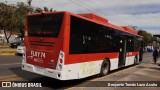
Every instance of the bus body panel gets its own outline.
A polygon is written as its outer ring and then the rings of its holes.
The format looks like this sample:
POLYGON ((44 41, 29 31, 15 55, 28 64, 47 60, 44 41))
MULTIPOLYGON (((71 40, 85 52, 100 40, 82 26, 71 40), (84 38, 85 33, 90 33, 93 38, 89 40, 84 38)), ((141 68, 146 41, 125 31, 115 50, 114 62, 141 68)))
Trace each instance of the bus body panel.
MULTIPOLYGON (((95 60, 93 61, 84 62, 78 63, 69 64, 62 66, 64 67, 63 71, 60 71, 47 68, 42 68, 45 70, 42 72, 40 72, 36 70, 36 68, 37 66, 29 64, 23 63, 25 64, 23 64, 25 68, 22 68, 22 69, 32 72, 40 74, 46 76, 61 80, 79 79, 87 77, 101 73, 100 72, 100 70, 103 60, 95 60), (60 74, 60 77, 58 77, 58 74, 60 74)), ((118 65, 118 60, 120 59, 116 58, 112 58, 111 60, 110 58, 110 63, 111 67, 110 70, 114 70, 119 68, 118 65)), ((128 57, 126 57, 130 59, 126 60, 127 61, 130 60, 131 62, 127 62, 126 62, 126 66, 134 64, 134 62, 131 61, 135 61, 134 60, 134 57, 136 57, 131 55, 128 57)), ((136 53, 138 52, 133 52, 136 53)), ((131 53, 130 51, 129 53, 131 53)))
POLYGON ((139 63, 139 52, 127 52, 126 55, 126 59, 125 66, 133 65, 135 62, 134 61, 137 56, 138 61, 139 63))
MULTIPOLYGON (((50 39, 52 40, 47 42, 54 42, 53 46, 41 46, 45 44, 43 43, 42 45, 41 42, 38 42, 38 46, 37 44, 32 46, 33 45, 30 45, 35 43, 30 43, 30 44, 27 50, 26 51, 27 63, 43 67, 48 68, 50 68, 55 69, 57 64, 59 53, 62 47, 62 43, 63 39, 59 38, 60 39, 50 39)), ((32 39, 35 41, 33 42, 37 42, 39 38, 37 36, 37 40, 32 39)), ((46 38, 45 38, 46 40, 48 39, 46 38)), ((31 40, 28 41, 31 42, 31 40)))
MULTIPOLYGON (((66 14, 65 13, 62 21, 62 24, 60 28, 58 37, 57 38, 49 37, 39 37, 29 36, 27 30, 28 32, 28 29, 30 28, 26 27, 26 30, 27 36, 25 36, 25 45, 27 49, 26 50, 26 63, 31 64, 42 67, 47 68, 49 68, 56 69, 58 61, 60 50, 63 50, 64 46, 63 45, 65 36, 64 38, 64 30, 67 28, 65 28, 67 24, 66 21, 67 23, 66 18, 67 18, 66 14)), ((27 20, 27 24, 26 26, 28 26, 28 22, 27 20)), ((28 15, 31 16, 33 15, 28 15)))

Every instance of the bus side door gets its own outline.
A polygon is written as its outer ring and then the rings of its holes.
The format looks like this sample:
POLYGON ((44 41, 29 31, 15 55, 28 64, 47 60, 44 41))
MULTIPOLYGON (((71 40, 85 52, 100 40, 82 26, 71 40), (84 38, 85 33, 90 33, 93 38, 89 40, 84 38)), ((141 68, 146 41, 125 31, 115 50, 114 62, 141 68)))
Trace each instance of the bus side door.
POLYGON ((125 66, 126 56, 126 49, 127 39, 124 37, 120 37, 120 43, 119 56, 119 60, 118 67, 122 67, 125 66))

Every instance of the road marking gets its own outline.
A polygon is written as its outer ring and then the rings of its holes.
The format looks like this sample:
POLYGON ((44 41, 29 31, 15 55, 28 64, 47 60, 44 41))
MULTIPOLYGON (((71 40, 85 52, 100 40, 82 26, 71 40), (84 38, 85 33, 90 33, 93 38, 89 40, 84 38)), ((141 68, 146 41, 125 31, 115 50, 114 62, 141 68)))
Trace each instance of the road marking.
POLYGON ((8 64, 0 64, 0 66, 7 66, 14 65, 18 65, 22 63, 10 63, 8 64))
MULTIPOLYGON (((118 73, 123 72, 130 69, 134 68, 139 66, 140 65, 135 65, 137 66, 134 66, 124 69, 114 72, 105 76, 98 78, 97 78, 90 80, 87 81, 94 81, 102 79, 108 77, 112 75, 114 75, 118 73)), ((73 87, 71 87, 64 90, 70 90, 77 87, 75 87, 76 86, 73 87)), ((77 85, 75 85, 77 86, 81 84, 83 83, 81 83, 77 85)))

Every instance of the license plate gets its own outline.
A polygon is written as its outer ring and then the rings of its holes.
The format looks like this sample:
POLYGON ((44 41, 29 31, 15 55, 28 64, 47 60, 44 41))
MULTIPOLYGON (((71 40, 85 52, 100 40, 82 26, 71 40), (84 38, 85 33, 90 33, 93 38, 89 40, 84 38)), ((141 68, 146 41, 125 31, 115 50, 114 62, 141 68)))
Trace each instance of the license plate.
POLYGON ((44 68, 35 66, 35 71, 39 73, 44 73, 45 68, 44 70, 44 68))

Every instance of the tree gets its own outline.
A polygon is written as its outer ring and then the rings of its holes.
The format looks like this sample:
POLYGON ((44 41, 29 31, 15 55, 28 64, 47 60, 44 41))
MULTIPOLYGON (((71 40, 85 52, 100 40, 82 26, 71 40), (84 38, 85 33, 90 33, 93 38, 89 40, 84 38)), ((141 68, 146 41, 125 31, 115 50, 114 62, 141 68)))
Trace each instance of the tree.
POLYGON ((3 3, 0 3, 0 14, 1 12, 0 17, 0 24, 1 22, 0 26, 2 30, 3 28, 5 36, 5 37, 7 41, 8 44, 9 42, 9 38, 10 38, 12 34, 14 24, 13 26, 14 22, 13 24, 13 16, 14 10, 12 6, 9 6, 3 3))
POLYGON ((31 4, 32 0, 27 0, 28 5, 31 6, 31 4))
POLYGON ((144 30, 139 30, 138 33, 139 35, 143 36, 143 39, 146 46, 148 43, 152 43, 153 39, 153 38, 152 34, 149 33, 144 30))
POLYGON ((33 11, 36 13, 39 13, 43 11, 41 8, 37 8, 33 11))
POLYGON ((26 19, 26 14, 27 16, 29 9, 30 11, 30 7, 27 5, 21 2, 22 3, 17 3, 16 10, 14 14, 14 19, 16 20, 14 20, 16 24, 15 26, 15 30, 17 30, 21 33, 20 37, 23 38, 24 36, 24 31, 26 19))
POLYGON ((47 7, 43 7, 44 10, 42 11, 49 12, 49 9, 47 7))
POLYGON ((135 29, 133 30, 138 30, 138 35, 139 35, 143 36, 143 40, 145 45, 149 45, 147 44, 152 43, 153 39, 153 37, 151 33, 149 33, 146 31, 138 28, 137 26, 129 25, 128 27, 135 29))
POLYGON ((26 16, 27 15, 29 10, 30 10, 30 7, 27 5, 23 3, 18 3, 15 5, 7 5, 3 3, 0 3, 0 27, 3 31, 4 30, 5 37, 7 41, 7 43, 9 43, 9 39, 11 36, 13 31, 15 32, 19 32, 21 33, 20 37, 22 38, 24 35, 24 31, 26 16))
POLYGON ((47 7, 43 7, 43 8, 44 9, 40 8, 37 7, 34 12, 36 13, 47 12, 53 12, 53 9, 51 7, 50 11, 47 7))
POLYGON ((27 0, 28 5, 29 7, 29 11, 27 12, 31 13, 32 11, 32 7, 31 6, 32 0, 27 0))

